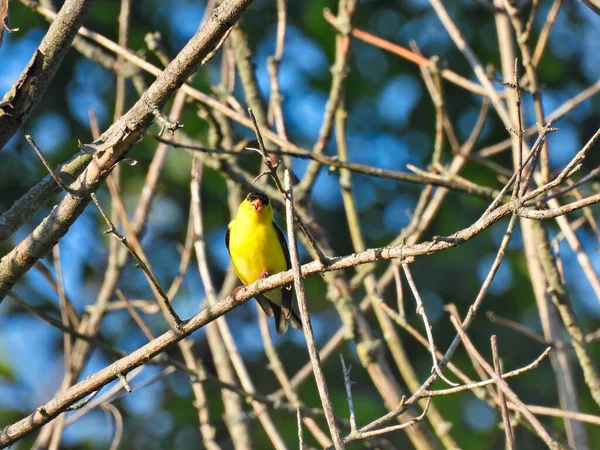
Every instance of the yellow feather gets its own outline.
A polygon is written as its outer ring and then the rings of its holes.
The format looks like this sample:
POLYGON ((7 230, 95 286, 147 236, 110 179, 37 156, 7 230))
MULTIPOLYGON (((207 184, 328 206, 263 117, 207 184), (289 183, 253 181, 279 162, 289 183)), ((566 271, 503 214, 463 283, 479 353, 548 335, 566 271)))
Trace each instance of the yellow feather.
MULTIPOLYGON (((263 207, 261 211, 256 211, 253 205, 246 199, 240 205, 235 220, 229 224, 229 250, 232 262, 237 275, 244 284, 248 284, 257 280, 264 269, 271 275, 287 270, 286 259, 273 222, 273 211, 270 203, 263 207)), ((281 305, 281 292, 279 288, 264 294, 276 304, 281 305)))

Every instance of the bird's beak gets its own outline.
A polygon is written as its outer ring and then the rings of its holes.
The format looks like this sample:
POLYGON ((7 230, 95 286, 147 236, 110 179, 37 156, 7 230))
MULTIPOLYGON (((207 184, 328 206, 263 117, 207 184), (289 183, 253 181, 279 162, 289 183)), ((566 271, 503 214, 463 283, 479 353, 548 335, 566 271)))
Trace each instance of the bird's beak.
POLYGON ((256 212, 260 212, 263 210, 264 206, 261 200, 259 199, 257 199, 249 203, 254 207, 254 208, 256 212))

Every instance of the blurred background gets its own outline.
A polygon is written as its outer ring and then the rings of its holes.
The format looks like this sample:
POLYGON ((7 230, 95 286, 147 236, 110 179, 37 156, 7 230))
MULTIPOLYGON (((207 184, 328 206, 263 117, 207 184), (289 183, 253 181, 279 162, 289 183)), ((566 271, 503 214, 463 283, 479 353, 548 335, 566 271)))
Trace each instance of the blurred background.
MULTIPOLYGON (((431 157, 435 133, 435 109, 416 65, 354 38, 345 90, 350 161, 401 171, 410 163, 425 170, 431 157)), ((38 108, 0 155, 0 214, 48 173, 23 136, 30 133, 54 167, 78 152, 77 142, 92 142, 88 112, 95 110, 102 132, 113 122, 115 74, 71 49, 38 108)), ((337 11, 337 2, 321 0, 289 1, 284 54, 279 74, 284 114, 290 141, 310 150, 317 139, 331 82, 335 31, 323 18, 324 7, 337 11)), ((0 428, 17 421, 54 396, 64 374, 62 333, 6 298, 0 305, 0 428)), ((445 350, 455 335, 443 305, 454 302, 463 316, 473 301, 495 257, 507 224, 504 220, 455 250, 420 258, 411 266, 439 347, 445 350)), ((189 376, 175 373, 113 402, 125 420, 121 449, 189 449, 201 447, 189 376)), ((545 110, 549 113, 597 81, 600 73, 600 17, 580 1, 564 3, 550 35, 548 48, 538 68, 545 110)), ((488 310, 542 332, 522 249, 518 225, 506 257, 469 334, 484 356, 489 357, 489 336, 497 333, 505 370, 521 367, 539 356, 545 346, 489 321, 484 315, 488 310)), ((173 148, 168 152, 142 244, 162 284, 168 286, 176 275, 188 222, 191 155, 173 148)), ((404 46, 413 39, 425 56, 439 55, 441 65, 476 81, 466 60, 452 42, 426 0, 388 1, 359 1, 354 26, 404 46)), ((105 272, 110 238, 97 208, 89 207, 59 243, 65 290, 80 314, 95 302, 105 272)), ((353 190, 368 248, 388 245, 409 222, 422 186, 354 174, 353 190)), ((146 33, 160 31, 169 56, 173 58, 197 29, 206 9, 204 0, 147 0, 133 3, 128 47, 161 66, 143 40, 146 33)), ((453 423, 452 434, 462 449, 504 449, 504 435, 499 414, 470 393, 437 398, 434 405, 453 423)), ((18 1, 10 2, 10 25, 20 30, 5 35, 0 51, 0 93, 10 91, 49 27, 45 20, 18 1)), ((225 179, 207 168, 202 180, 205 232, 212 278, 219 288, 230 262, 223 240, 230 217, 225 179)), ((600 97, 588 99, 554 124, 561 130, 549 136, 551 169, 562 168, 591 136, 600 124, 600 97)), ((252 301, 226 315, 258 391, 266 395, 280 388, 267 366, 258 327, 256 302, 252 301)), ((501 79, 500 58, 493 15, 476 1, 446 1, 446 7, 483 64, 491 64, 501 79)), ((261 92, 268 99, 269 84, 266 60, 275 52, 276 0, 256 0, 243 19, 261 92)), ((311 197, 338 256, 353 253, 340 192, 338 172, 321 171, 311 197)), ((592 333, 600 324, 600 304, 565 241, 560 245, 568 287, 583 329, 592 333)), ((61 449, 104 449, 110 446, 114 430, 114 420, 98 408, 66 428, 61 449)), ((435 235, 447 235, 470 225, 486 209, 488 201, 452 192, 423 240, 435 235)), ((340 350, 352 367, 354 399, 359 426, 382 415, 386 410, 357 358, 354 345, 346 342, 340 350)), ((539 368, 511 380, 510 385, 526 403, 558 407, 554 376, 548 359, 539 368)), ((128 212, 132 215, 158 142, 149 137, 135 146, 130 155, 139 164, 121 169, 121 190, 128 212)), ((480 112, 482 98, 445 81, 445 103, 461 143, 468 138, 480 112)), ((305 281, 317 342, 322 345, 341 325, 336 309, 326 300, 326 285, 319 276, 305 281)), ((122 351, 131 352, 148 341, 125 310, 107 313, 100 334, 122 351)), ((26 301, 58 317, 58 295, 39 271, 33 268, 14 289, 26 301)), ((199 311, 205 295, 194 258, 172 305, 185 319, 199 311)), ((293 330, 280 339, 271 332, 288 374, 294 374, 308 359, 303 333, 293 330)), ((116 42, 119 0, 99 1, 84 25, 116 42)), ((323 365, 337 415, 348 417, 341 365, 337 353, 323 365)), ((143 273, 130 262, 117 286, 131 299, 153 298, 143 273)), ((430 374, 430 353, 400 329, 400 336, 422 382, 430 374)), ((217 441, 229 447, 219 390, 206 386, 217 441)), ((510 137, 492 109, 474 151, 510 137)), ((207 144, 207 127, 193 104, 187 104, 181 119, 187 134, 207 144)), ((221 79, 220 53, 194 77, 193 85, 207 94, 221 79)), ((26 237, 64 194, 59 195, 0 246, 1 256, 26 237)), ((503 186, 491 170, 470 162, 461 175, 478 183, 496 188, 503 186)), ((297 447, 296 416, 277 412, 273 417, 289 448, 297 447)), ((584 226, 577 231, 596 269, 600 269, 597 237, 584 226)), ((111 355, 95 350, 81 377, 88 376, 114 361, 111 355)), ((576 366, 582 412, 599 412, 576 366)), ((193 333, 194 351, 212 369, 204 330, 193 333)), ((321 406, 312 376, 298 391, 308 406, 321 406)), ((519 448, 545 448, 542 442, 521 427, 516 431, 519 448)), ((532 33, 536 39, 553 2, 540 0, 532 33)), ((270 448, 270 443, 255 419, 251 418, 255 449, 270 448)), ((156 335, 168 329, 160 313, 142 315, 156 335)), ((411 297, 406 298, 408 322, 424 331, 411 297)), ((132 383, 132 387, 156 376, 162 368, 149 365, 132 383)), ((461 348, 453 359, 469 376, 477 377, 461 348)), ((259 155, 244 155, 239 164, 258 175, 259 155)), ((530 95, 523 97, 526 126, 536 123, 530 95)), ((600 428, 586 425, 591 448, 600 448, 600 428)), ((509 150, 490 159, 506 168, 512 167, 509 150)), ((293 158, 293 171, 301 178, 309 161, 293 158)), ((399 448, 409 444, 403 432, 387 436, 399 448)), ((128 81, 126 107, 132 106, 139 96, 128 81)), ((597 151, 587 159, 584 174, 600 162, 597 151)), ((31 449, 35 435, 16 444, 14 449, 31 449)), ((98 192, 99 199, 108 209, 110 197, 105 187, 98 192)), ((562 420, 543 418, 543 422, 564 431, 562 420)), ((387 302, 396 307, 394 287, 385 292, 387 302)), ((253 137, 249 130, 235 126, 237 137, 253 137)), ((245 106, 239 81, 234 95, 245 106)), ((558 232, 554 223, 547 222, 551 238, 558 232)), ((366 294, 359 288, 353 299, 358 303, 366 294)), ((325 152, 336 155, 334 138, 325 152)), ((590 344, 595 357, 600 356, 598 344, 590 344)), ((388 263, 378 263, 377 274, 383 273, 388 263)), ((311 260, 306 250, 301 249, 303 263, 311 260)), ((44 261, 54 275, 51 256, 44 261)), ((283 227, 284 217, 275 218, 283 227)))

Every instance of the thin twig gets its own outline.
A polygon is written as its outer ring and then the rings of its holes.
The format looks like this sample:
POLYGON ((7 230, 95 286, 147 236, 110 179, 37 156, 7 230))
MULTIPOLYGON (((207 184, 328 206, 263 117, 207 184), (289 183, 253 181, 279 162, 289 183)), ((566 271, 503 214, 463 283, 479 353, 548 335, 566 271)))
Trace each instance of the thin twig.
MULTIPOLYGON (((564 418, 577 421, 589 423, 596 425, 600 425, 600 417, 596 415, 582 413, 574 411, 563 410, 555 408, 528 404, 527 407, 532 413, 539 415, 545 415, 547 416, 564 418)), ((518 410, 517 406, 511 403, 508 404, 509 409, 518 410)))
MULTIPOLYGON (((600 92, 600 80, 598 81, 581 92, 568 100, 548 115, 548 121, 555 121, 559 119, 588 99, 600 92)), ((508 149, 511 147, 511 140, 510 138, 490 146, 482 149, 476 154, 481 157, 489 157, 508 149)), ((528 137, 537 133, 539 129, 538 125, 534 124, 524 130, 524 136, 528 137)))
POLYGON ((423 420, 427 413, 431 404, 431 398, 427 398, 426 406, 423 411, 420 415, 411 419, 407 422, 398 425, 394 425, 379 429, 368 431, 358 431, 354 434, 347 436, 344 440, 345 443, 349 443, 358 440, 363 440, 371 437, 378 436, 407 428, 408 427, 413 427, 417 423, 423 420))
POLYGON ((498 386, 504 393, 511 402, 518 406, 521 413, 529 422, 534 428, 542 440, 547 444, 550 449, 564 449, 564 446, 554 440, 543 426, 531 412, 527 408, 501 377, 497 375, 493 369, 477 351, 464 331, 459 320, 454 316, 450 317, 452 323, 460 337, 466 349, 495 381, 498 386))
MULTIPOLYGON (((495 197, 499 191, 494 189, 471 182, 467 183, 448 177, 442 177, 426 172, 421 172, 419 175, 360 164, 341 160, 336 157, 313 153, 303 149, 297 148, 295 149, 279 149, 269 150, 269 154, 295 157, 317 161, 331 168, 342 169, 374 177, 386 178, 416 184, 429 184, 443 187, 487 199, 495 197)), ((160 142, 168 144, 176 148, 182 148, 199 152, 220 155, 232 155, 239 156, 239 151, 211 148, 202 145, 190 144, 167 139, 156 135, 150 135, 160 142)), ((243 151, 255 152, 258 150, 247 146, 243 151)))
MULTIPOLYGON (((351 30, 353 37, 392 53, 403 58, 412 63, 427 67, 431 67, 431 60, 421 56, 405 48, 360 29, 355 28, 351 30)), ((485 91, 481 86, 454 72, 448 69, 444 69, 440 71, 441 76, 453 83, 469 91, 483 96, 487 95, 485 91)), ((325 19, 330 23, 334 24, 333 16, 325 13, 325 19)))
POLYGON ((297 410, 297 424, 298 434, 299 450, 304 450, 304 442, 302 424, 302 417, 301 412, 299 407, 297 410))
MULTIPOLYGON (((57 281, 56 279, 57 293, 59 298, 59 302, 61 314, 61 319, 64 326, 70 326, 69 317, 69 309, 73 308, 66 296, 64 288, 64 284, 62 272, 62 266, 60 256, 60 249, 58 243, 53 249, 53 258, 57 281)), ((71 364, 70 362, 73 345, 71 335, 67 333, 63 337, 65 369, 69 373, 71 364)))
POLYGON ((97 199, 95 193, 90 193, 92 200, 99 210, 102 216, 110 228, 105 233, 113 234, 119 241, 121 241, 145 273, 153 288, 159 293, 159 297, 161 300, 160 304, 174 321, 177 326, 181 326, 184 322, 177 314, 173 308, 166 294, 161 287, 159 281, 150 269, 143 258, 136 251, 125 236, 124 236, 117 230, 112 222, 105 213, 97 199))
POLYGON ((284 178, 286 197, 286 221, 288 232, 288 240, 297 301, 307 344, 319 393, 333 442, 336 450, 340 450, 345 448, 336 422, 323 371, 318 351, 316 346, 310 318, 308 312, 307 304, 302 279, 302 275, 299 263, 294 230, 294 216, 293 193, 291 185, 291 177, 289 171, 285 170, 284 178))
MULTIPOLYGON (((466 391, 474 391, 478 388, 493 384, 496 382, 492 377, 491 379, 471 383, 453 388, 442 389, 430 391, 429 390, 423 391, 422 396, 427 397, 450 395, 466 391)), ((543 359, 549 354, 552 349, 551 347, 547 347, 541 355, 536 358, 533 362, 525 366, 515 370, 502 374, 501 375, 503 379, 510 378, 531 370, 537 368, 543 359)))
MULTIPOLYGON (((200 184, 202 169, 198 160, 195 160, 192 165, 192 179, 190 185, 192 200, 192 213, 194 220, 194 229, 196 238, 194 244, 199 272, 207 295, 207 302, 209 306, 216 305, 219 301, 212 279, 209 268, 206 245, 204 238, 204 227, 202 219, 202 208, 200 192, 200 184)), ((216 322, 220 336, 232 365, 244 390, 250 393, 255 393, 256 389, 245 364, 241 357, 228 324, 225 318, 220 318, 216 322)), ((282 450, 287 448, 278 430, 275 426, 270 415, 260 402, 252 400, 250 403, 272 444, 275 449, 282 450)), ((227 410, 235 413, 232 404, 227 410)), ((240 432, 250 433, 246 427, 240 432)), ((250 436, 245 440, 249 442, 250 436)))
POLYGON ((403 290, 402 285, 400 270, 399 266, 395 265, 393 267, 394 277, 396 289, 396 294, 398 306, 398 313, 401 318, 405 318, 406 314, 405 315, 404 300, 404 294, 403 290))
POLYGON ((122 439, 123 433, 123 418, 121 414, 117 408, 113 404, 107 403, 100 406, 114 417, 115 421, 115 433, 110 446, 109 450, 118 450, 122 439))
MULTIPOLYGON (((500 400, 500 407, 503 420, 507 446, 510 450, 514 450, 515 446, 512 428, 508 411, 505 395, 499 387, 498 389, 498 393, 500 400)), ((502 372, 498 355, 497 340, 494 334, 491 338, 491 343, 493 358, 494 370, 497 375, 502 378, 502 372)))
MULTIPOLYGON (((285 198, 285 190, 277 174, 277 168, 278 162, 275 166, 272 160, 266 149, 260 129, 251 108, 247 111, 252 122, 259 146, 259 152, 263 158, 263 161, 269 174, 273 180, 283 198, 285 198)), ((300 228, 307 239, 312 249, 317 255, 320 262, 324 265, 328 265, 328 257, 324 254, 313 235, 306 224, 299 216, 295 214, 294 218, 300 228)))
MULTIPOLYGON (((343 98, 344 84, 347 74, 351 41, 350 34, 352 27, 352 21, 357 5, 357 0, 338 0, 338 14, 334 21, 340 25, 335 40, 335 61, 331 68, 332 78, 331 85, 323 119, 316 142, 313 147, 313 154, 323 154, 331 138, 336 113, 343 98)), ((308 166, 304 176, 298 188, 300 201, 304 196, 309 195, 313 187, 321 167, 317 161, 312 161, 308 166)))
POLYGON ((344 360, 343 356, 340 352, 340 359, 342 366, 343 370, 344 382, 346 389, 347 400, 349 409, 350 417, 351 430, 351 434, 355 433, 357 430, 356 418, 354 410, 354 405, 353 403, 350 373, 351 366, 347 367, 344 360))
POLYGON ((545 53, 546 47, 552 27, 557 17, 563 2, 563 0, 555 0, 552 6, 549 11, 545 22, 541 32, 540 33, 533 56, 532 61, 534 67, 537 67, 542 57, 545 53))
POLYGON ((153 340, 154 336, 148 327, 133 306, 131 302, 121 291, 122 290, 117 289, 116 292, 117 297, 124 303, 126 308, 136 323, 142 331, 149 341, 153 340))
POLYGON ((31 135, 26 135, 25 137, 26 139, 35 151, 45 167, 48 171, 56 183, 66 192, 72 193, 76 195, 59 177, 54 171, 48 161, 43 154, 33 139, 31 135))
POLYGON ((407 263, 402 263, 402 267, 414 297, 417 304, 416 312, 421 316, 424 323, 426 333, 429 343, 429 348, 433 363, 432 370, 444 381, 451 386, 458 386, 458 384, 447 379, 442 373, 442 371, 438 364, 435 353, 436 349, 431 331, 431 327, 428 320, 421 298, 407 263))
MULTIPOLYGON (((294 406, 299 406, 301 403, 298 395, 291 383, 285 371, 283 364, 278 355, 275 347, 271 338, 267 317, 257 304, 257 312, 259 319, 259 327, 262 340, 269 363, 268 367, 272 370, 280 385, 288 401, 294 406)), ((321 429, 312 417, 305 416, 301 419, 307 428, 321 446, 326 447, 332 445, 332 441, 321 429)))

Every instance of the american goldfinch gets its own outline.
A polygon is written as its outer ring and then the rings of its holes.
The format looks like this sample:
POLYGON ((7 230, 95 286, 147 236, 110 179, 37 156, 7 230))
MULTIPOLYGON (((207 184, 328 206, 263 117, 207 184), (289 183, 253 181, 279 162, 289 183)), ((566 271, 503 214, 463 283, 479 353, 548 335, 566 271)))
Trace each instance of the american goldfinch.
MULTIPOLYGON (((235 219, 229 223, 226 235, 226 244, 234 268, 236 273, 245 286, 261 278, 291 269, 291 264, 287 243, 284 235, 273 219, 273 211, 268 197, 260 193, 251 192, 240 205, 235 219)), ((292 284, 281 287, 256 296, 257 301, 265 313, 270 317, 274 316, 277 334, 281 336, 287 329, 290 321, 295 328, 302 328, 301 321, 298 315, 293 308, 293 297, 292 284)), ((233 295, 238 291, 234 290, 233 295)))

